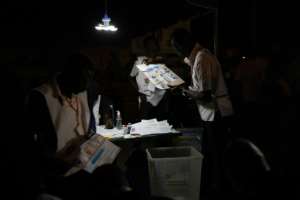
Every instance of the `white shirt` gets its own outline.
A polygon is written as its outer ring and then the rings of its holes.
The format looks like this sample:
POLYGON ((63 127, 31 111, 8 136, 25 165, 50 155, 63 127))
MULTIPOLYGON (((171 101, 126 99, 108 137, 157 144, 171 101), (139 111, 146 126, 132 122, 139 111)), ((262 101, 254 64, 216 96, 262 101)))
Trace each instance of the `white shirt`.
POLYGON ((197 103, 198 110, 203 121, 213 121, 214 119, 215 113, 218 108, 222 116, 229 116, 233 114, 233 110, 232 106, 227 90, 222 72, 222 70, 217 58, 206 49, 200 49, 197 53, 193 63, 191 63, 192 80, 192 84, 189 89, 196 92, 202 92, 207 90, 211 90, 215 98, 215 101, 204 105, 198 100, 197 103))
POLYGON ((47 105, 57 136, 57 152, 63 149, 71 140, 76 138, 80 135, 84 135, 87 131, 90 118, 90 112, 87 99, 87 92, 85 91, 78 94, 76 96, 80 105, 78 105, 78 109, 81 110, 77 112, 69 106, 61 103, 56 93, 55 89, 55 85, 45 84, 35 90, 39 91, 42 95, 43 94, 46 100, 47 105), (82 126, 78 127, 78 117, 82 122, 82 126))
POLYGON ((142 64, 143 64, 147 57, 143 56, 139 56, 141 57, 138 57, 134 64, 134 65, 130 74, 131 77, 136 77, 136 81, 138 86, 139 92, 146 95, 147 102, 151 103, 153 106, 157 106, 162 99, 166 91, 165 90, 161 90, 155 87, 155 85, 151 83, 147 77, 141 72, 138 70, 137 65, 142 64))

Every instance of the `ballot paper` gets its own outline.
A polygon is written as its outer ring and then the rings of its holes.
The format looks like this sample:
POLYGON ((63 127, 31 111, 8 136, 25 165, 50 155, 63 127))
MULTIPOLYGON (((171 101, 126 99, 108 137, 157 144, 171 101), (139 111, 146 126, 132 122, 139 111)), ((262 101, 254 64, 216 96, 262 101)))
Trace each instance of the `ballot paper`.
POLYGON ((152 119, 150 120, 143 120, 140 122, 133 124, 132 123, 131 134, 147 135, 158 134, 160 134, 171 133, 175 131, 172 127, 167 121, 168 120, 161 121, 157 121, 157 119, 152 119))
POLYGON ((137 65, 137 67, 150 81, 152 83, 159 89, 168 89, 171 87, 179 86, 180 85, 184 83, 184 81, 164 64, 150 64, 148 65, 144 64, 140 64, 142 65, 137 65))
POLYGON ((79 159, 81 168, 90 173, 91 173, 98 167, 104 164, 111 164, 115 159, 119 153, 120 152, 120 148, 102 136, 95 134, 89 140, 82 144, 79 159))

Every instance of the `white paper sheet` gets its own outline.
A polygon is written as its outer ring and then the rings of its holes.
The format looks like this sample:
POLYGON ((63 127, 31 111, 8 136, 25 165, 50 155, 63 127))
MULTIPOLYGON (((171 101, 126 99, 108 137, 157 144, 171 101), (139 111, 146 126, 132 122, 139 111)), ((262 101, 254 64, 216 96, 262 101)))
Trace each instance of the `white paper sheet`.
POLYGON ((114 144, 103 137, 102 137, 98 135, 93 135, 90 139, 83 144, 82 143, 80 155, 79 157, 81 162, 81 167, 88 172, 91 173, 98 167, 104 164, 111 163, 113 162, 119 153, 120 152, 120 148, 114 144))
POLYGON ((150 81, 152 83, 159 89, 167 89, 171 88, 168 86, 177 86, 183 84, 184 82, 182 79, 171 70, 163 64, 150 64, 148 65, 144 64, 140 64, 142 65, 137 65, 137 67, 150 81))
POLYGON ((140 122, 136 123, 132 125, 131 133, 134 134, 146 135, 157 134, 162 134, 174 132, 174 131, 171 125, 169 125, 167 121, 157 121, 157 119, 152 119, 150 120, 143 120, 140 122))
POLYGON ((111 129, 106 129, 105 126, 97 126, 96 129, 96 133, 104 137, 109 138, 122 138, 124 135, 124 129, 119 129, 115 128, 111 129))

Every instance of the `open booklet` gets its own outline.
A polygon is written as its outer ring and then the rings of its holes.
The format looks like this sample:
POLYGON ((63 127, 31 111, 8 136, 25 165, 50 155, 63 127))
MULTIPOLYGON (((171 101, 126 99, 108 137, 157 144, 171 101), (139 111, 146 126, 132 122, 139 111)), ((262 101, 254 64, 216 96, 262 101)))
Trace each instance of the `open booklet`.
POLYGON ((98 167, 104 164, 111 164, 115 160, 121 149, 117 146, 102 136, 100 135, 94 134, 94 135, 81 145, 81 151, 80 149, 79 159, 80 163, 76 166, 69 170, 64 176, 68 176, 82 169, 90 173, 91 173, 98 167))
POLYGON ((137 67, 139 70, 140 71, 144 73, 144 74, 149 80, 152 83, 159 89, 168 89, 171 87, 175 87, 180 85, 184 83, 184 81, 176 74, 165 65, 163 64, 150 64, 148 65, 144 64, 140 64, 142 65, 137 65, 137 67))

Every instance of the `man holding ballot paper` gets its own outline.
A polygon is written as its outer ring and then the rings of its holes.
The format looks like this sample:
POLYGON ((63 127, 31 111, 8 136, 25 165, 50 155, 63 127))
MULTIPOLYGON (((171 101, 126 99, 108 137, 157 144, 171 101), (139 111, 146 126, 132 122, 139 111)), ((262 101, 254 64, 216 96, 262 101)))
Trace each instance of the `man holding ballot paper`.
POLYGON ((129 77, 136 80, 132 80, 132 82, 139 94, 139 110, 141 115, 141 119, 151 119, 156 118, 159 120, 163 120, 168 119, 169 110, 168 101, 168 95, 167 90, 171 87, 179 85, 184 82, 166 66, 162 64, 162 58, 156 54, 159 52, 159 46, 156 41, 154 37, 150 36, 144 39, 145 55, 147 56, 139 56, 135 62, 129 77))
POLYGON ((205 157, 203 167, 204 173, 202 186, 205 193, 214 193, 220 191, 221 175, 222 171, 221 166, 222 152, 226 144, 228 136, 228 122, 229 117, 233 115, 233 110, 230 98, 228 94, 220 64, 215 55, 199 43, 192 37, 191 33, 184 29, 176 29, 171 36, 171 42, 173 46, 182 57, 191 71, 191 85, 187 88, 182 88, 183 94, 189 98, 195 100, 201 119, 200 125, 204 126, 204 130, 202 146, 204 157, 205 157))

